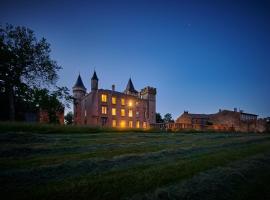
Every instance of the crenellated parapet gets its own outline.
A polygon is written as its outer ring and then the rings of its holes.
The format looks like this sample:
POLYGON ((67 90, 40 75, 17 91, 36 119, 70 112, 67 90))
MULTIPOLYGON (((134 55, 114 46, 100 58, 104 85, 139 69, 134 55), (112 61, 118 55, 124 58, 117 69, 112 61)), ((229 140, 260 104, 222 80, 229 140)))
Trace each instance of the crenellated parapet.
POLYGON ((140 94, 142 95, 147 94, 149 94, 156 95, 157 91, 156 92, 156 88, 148 86, 142 89, 141 90, 140 94))

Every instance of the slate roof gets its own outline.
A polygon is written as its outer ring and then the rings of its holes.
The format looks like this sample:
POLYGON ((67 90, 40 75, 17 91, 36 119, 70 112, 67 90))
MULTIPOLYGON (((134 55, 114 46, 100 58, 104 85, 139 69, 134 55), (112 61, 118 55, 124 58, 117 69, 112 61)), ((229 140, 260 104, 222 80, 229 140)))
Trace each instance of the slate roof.
POLYGON ((126 91, 125 89, 126 93, 128 91, 132 93, 138 93, 137 89, 136 91, 133 84, 131 80, 131 78, 130 78, 126 87, 126 91))
POLYGON ((98 81, 99 80, 97 76, 96 71, 94 71, 94 73, 92 77, 92 80, 97 80, 98 81))
POLYGON ((81 78, 80 73, 75 84, 73 87, 78 87, 82 88, 86 90, 86 89, 81 78))

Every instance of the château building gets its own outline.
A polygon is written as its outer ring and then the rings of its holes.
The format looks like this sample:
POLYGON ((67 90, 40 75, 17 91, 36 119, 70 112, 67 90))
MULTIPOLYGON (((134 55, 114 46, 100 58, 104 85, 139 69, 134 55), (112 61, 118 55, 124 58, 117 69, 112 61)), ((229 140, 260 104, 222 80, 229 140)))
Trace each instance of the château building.
POLYGON ((94 72, 91 81, 91 90, 88 94, 84 85, 80 75, 79 75, 75 84, 73 87, 74 107, 74 123, 80 125, 86 125, 106 127, 127 128, 147 128, 156 122, 156 88, 150 87, 148 86, 143 88, 139 93, 135 88, 130 78, 128 82, 126 88, 122 93, 115 90, 115 85, 112 85, 111 90, 107 89, 99 89, 98 84, 99 80, 95 71, 94 72))

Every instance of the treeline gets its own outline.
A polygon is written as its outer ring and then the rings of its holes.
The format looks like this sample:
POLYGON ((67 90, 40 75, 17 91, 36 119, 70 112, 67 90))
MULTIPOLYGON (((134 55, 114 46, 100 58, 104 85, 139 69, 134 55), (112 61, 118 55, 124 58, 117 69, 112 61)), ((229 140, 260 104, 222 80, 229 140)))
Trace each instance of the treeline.
POLYGON ((37 39, 34 33, 31 29, 21 26, 15 27, 9 24, 0 26, 0 106, 1 104, 0 120, 19 121, 25 121, 27 114, 34 114, 44 110, 48 115, 50 123, 57 123, 57 112, 63 112, 64 106, 68 106, 68 105, 72 98, 69 94, 68 88, 64 87, 58 87, 56 84, 59 77, 58 73, 61 68, 55 60, 51 59, 50 53, 51 53, 50 45, 45 38, 37 39))

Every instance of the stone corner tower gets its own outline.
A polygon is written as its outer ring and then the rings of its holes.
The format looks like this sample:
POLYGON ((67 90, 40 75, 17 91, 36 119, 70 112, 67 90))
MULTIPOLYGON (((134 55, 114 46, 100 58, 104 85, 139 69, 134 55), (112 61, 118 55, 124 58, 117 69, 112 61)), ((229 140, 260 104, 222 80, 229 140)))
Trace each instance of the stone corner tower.
POLYGON ((147 116, 149 120, 148 122, 149 124, 153 124, 156 123, 156 92, 157 94, 156 88, 151 87, 147 86, 148 87, 143 88, 140 93, 142 99, 144 99, 148 100, 147 107, 148 105, 147 112, 147 116))
POLYGON ((73 102, 74 116, 74 123, 76 124, 80 124, 81 114, 81 99, 85 96, 86 92, 86 89, 82 81, 80 74, 79 75, 75 84, 72 88, 73 92, 74 104, 73 102))

